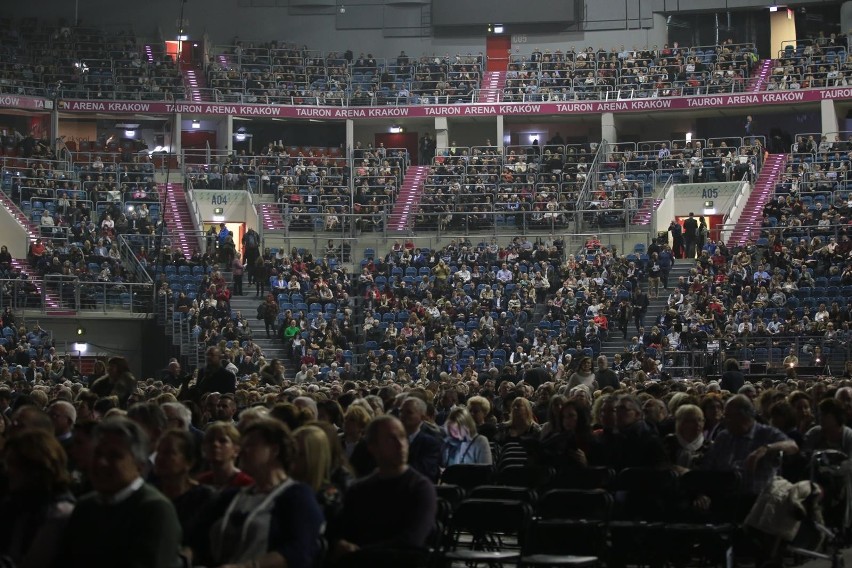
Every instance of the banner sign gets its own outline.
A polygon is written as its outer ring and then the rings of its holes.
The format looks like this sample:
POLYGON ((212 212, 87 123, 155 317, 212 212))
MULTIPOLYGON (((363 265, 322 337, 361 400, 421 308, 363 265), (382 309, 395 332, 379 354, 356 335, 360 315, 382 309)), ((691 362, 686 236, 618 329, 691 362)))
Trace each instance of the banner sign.
MULTIPOLYGON (((63 100, 58 103, 60 112, 87 112, 124 114, 128 113, 161 114, 183 113, 189 115, 291 118, 342 120, 348 119, 405 118, 468 116, 559 115, 658 111, 809 103, 830 100, 852 99, 852 87, 792 91, 775 91, 755 93, 728 94, 607 101, 589 101, 494 103, 361 107, 269 105, 233 103, 193 102, 104 101, 100 100, 63 100)), ((45 100, 13 95, 0 95, 0 107, 11 107, 29 110, 45 109, 45 100)))
POLYGON ((46 99, 20 95, 4 94, 0 94, 0 107, 21 109, 22 110, 45 110, 51 108, 50 104, 46 104, 46 99))

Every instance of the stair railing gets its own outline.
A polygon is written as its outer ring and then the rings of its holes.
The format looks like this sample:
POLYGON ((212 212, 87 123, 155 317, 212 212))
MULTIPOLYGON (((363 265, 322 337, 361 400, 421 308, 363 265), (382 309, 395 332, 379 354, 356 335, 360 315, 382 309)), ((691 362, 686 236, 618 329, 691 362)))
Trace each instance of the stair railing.
POLYGON ((601 140, 591 163, 586 173, 586 177, 579 193, 575 208, 577 215, 576 227, 578 232, 582 232, 584 225, 584 216, 581 212, 587 208, 583 205, 589 200, 589 197, 599 181, 600 168, 607 154, 607 150, 609 145, 606 140, 601 140))

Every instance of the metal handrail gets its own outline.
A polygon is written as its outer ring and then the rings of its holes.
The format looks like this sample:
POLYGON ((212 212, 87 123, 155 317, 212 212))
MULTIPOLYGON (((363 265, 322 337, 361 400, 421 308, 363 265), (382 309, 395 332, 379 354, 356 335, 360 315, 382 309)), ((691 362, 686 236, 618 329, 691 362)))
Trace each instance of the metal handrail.
POLYGON ((580 191, 575 205, 575 209, 581 209, 583 204, 588 201, 587 197, 591 194, 592 189, 596 186, 599 179, 599 172, 601 164, 608 154, 608 142, 603 138, 598 146, 593 159, 589 165, 583 185, 580 191))

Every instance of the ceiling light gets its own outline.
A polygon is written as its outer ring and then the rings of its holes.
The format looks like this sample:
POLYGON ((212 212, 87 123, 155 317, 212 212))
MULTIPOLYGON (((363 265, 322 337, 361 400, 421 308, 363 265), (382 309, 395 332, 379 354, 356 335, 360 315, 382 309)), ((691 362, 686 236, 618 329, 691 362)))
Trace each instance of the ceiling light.
POLYGON ((199 129, 201 128, 201 124, 199 120, 193 120, 192 123, 192 128, 195 129, 199 129))

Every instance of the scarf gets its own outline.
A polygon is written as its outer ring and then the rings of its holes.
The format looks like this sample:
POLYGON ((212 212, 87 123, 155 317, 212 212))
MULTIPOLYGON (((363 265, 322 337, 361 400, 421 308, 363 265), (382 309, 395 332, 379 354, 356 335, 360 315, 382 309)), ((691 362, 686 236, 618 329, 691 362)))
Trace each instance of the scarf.
POLYGON ((687 442, 680 434, 676 434, 678 442, 683 450, 692 454, 699 450, 703 446, 705 438, 703 433, 699 433, 698 437, 691 442, 687 442))

